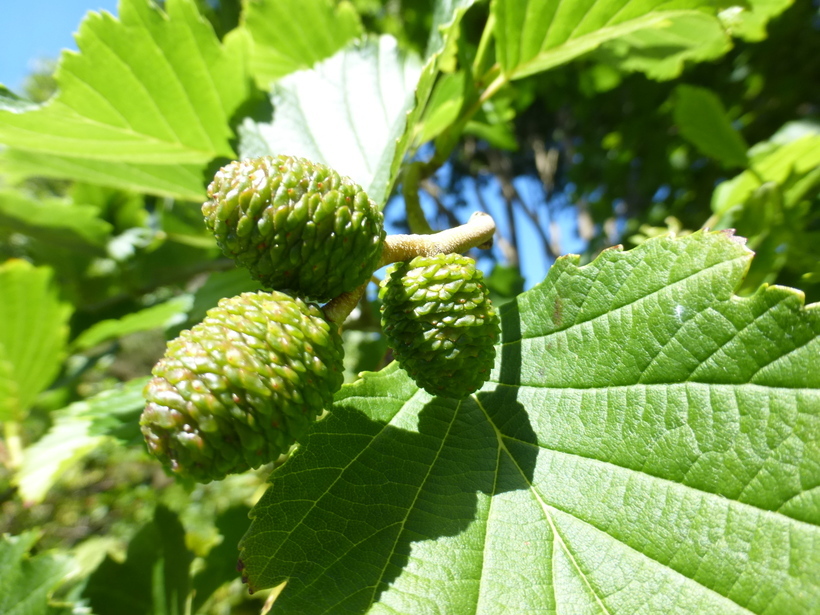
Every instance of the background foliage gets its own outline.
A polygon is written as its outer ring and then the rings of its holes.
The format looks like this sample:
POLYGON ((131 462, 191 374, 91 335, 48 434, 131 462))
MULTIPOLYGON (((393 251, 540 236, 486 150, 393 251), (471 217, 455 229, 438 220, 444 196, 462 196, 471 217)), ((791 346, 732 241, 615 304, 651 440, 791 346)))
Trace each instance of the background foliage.
POLYGON ((820 422, 820 309, 820 267, 819 7, 810 1, 588 0, 273 1, 121 0, 118 16, 90 13, 77 30, 78 53, 64 52, 53 74, 33 74, 23 93, 0 88, 0 527, 0 612, 92 613, 393 612, 811 613, 820 602, 820 422), (198 208, 213 171, 232 158, 277 152, 304 155, 352 176, 385 208, 389 231, 417 232, 456 225, 477 208, 491 212, 500 227, 493 250, 476 254, 504 321, 494 374, 480 392, 463 402, 429 397, 389 361, 372 292, 345 328, 347 386, 289 461, 204 486, 174 482, 145 454, 138 427, 142 388, 167 339, 199 321, 219 299, 258 287, 221 254, 203 224, 198 208))

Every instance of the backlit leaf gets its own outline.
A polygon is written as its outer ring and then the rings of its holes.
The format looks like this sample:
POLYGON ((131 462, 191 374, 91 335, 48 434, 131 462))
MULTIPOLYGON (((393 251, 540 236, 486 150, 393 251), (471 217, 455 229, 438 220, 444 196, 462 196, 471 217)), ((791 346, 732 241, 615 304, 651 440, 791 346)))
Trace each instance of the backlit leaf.
POLYGON ((12 397, 0 398, 0 421, 18 420, 24 417, 37 395, 47 387, 57 375, 64 355, 68 331, 68 319, 72 311, 71 306, 60 301, 56 289, 52 284, 52 273, 48 267, 35 267, 26 261, 13 259, 0 265, 0 288, 2 295, 0 302, 0 377, 4 382, 0 383, 0 391, 9 391, 15 393, 12 397))
MULTIPOLYGON (((9 108, 0 111, 0 142, 18 150, 58 157, 49 167, 50 173, 75 178, 70 172, 71 159, 75 159, 82 179, 91 180, 90 173, 96 173, 97 182, 105 177, 104 167, 92 161, 117 164, 109 185, 126 186, 152 192, 151 167, 170 165, 195 165, 202 170, 214 157, 233 157, 231 116, 249 94, 243 47, 238 45, 222 46, 192 0, 168 0, 164 12, 145 0, 121 0, 118 20, 107 13, 90 13, 81 24, 76 39, 80 53, 64 52, 56 76, 59 94, 38 108, 21 111, 9 108)), ((185 182, 184 191, 196 191, 196 183, 185 182)))
POLYGON ((138 431, 138 417, 145 403, 142 391, 149 378, 145 377, 133 380, 122 387, 109 390, 52 413, 53 424, 47 433, 35 443, 25 449, 23 463, 15 478, 21 496, 28 504, 42 501, 48 491, 65 472, 88 453, 114 437, 127 440, 138 431))
POLYGON ((292 72, 309 68, 314 64, 333 55, 352 39, 363 33, 357 12, 349 2, 334 3, 329 0, 251 0, 246 4, 243 26, 252 39, 250 65, 252 74, 262 88, 267 90, 272 82, 292 72))
POLYGON ((703 153, 718 160, 728 167, 745 167, 748 163, 747 151, 748 147, 740 133, 733 127, 719 98, 709 89, 686 85, 681 85, 676 88, 674 114, 675 122, 681 132, 682 136, 692 143, 703 153))
POLYGON ((360 184, 375 202, 384 203, 391 180, 390 170, 395 150, 395 143, 404 131, 406 113, 412 106, 420 68, 418 59, 400 51, 393 37, 383 36, 378 39, 367 39, 340 52, 309 70, 288 75, 275 84, 272 96, 274 111, 273 123, 268 124, 245 121, 242 128, 241 156, 246 157, 274 154, 298 155, 327 165, 360 184))
MULTIPOLYGON (((714 3, 709 0, 649 0, 638 3, 627 0, 586 0, 582 2, 555 2, 551 0, 494 0, 492 7, 497 22, 495 30, 497 55, 504 73, 511 79, 516 79, 564 64, 609 42, 647 30, 660 32, 657 36, 635 38, 640 47, 655 38, 662 38, 664 30, 672 28, 672 42, 681 35, 673 28, 677 21, 690 19, 699 14, 717 23, 717 18, 701 11, 704 7, 710 9, 714 3)), ((705 37, 704 44, 712 45, 711 37, 705 37)), ((697 40, 691 39, 693 46, 697 40)))

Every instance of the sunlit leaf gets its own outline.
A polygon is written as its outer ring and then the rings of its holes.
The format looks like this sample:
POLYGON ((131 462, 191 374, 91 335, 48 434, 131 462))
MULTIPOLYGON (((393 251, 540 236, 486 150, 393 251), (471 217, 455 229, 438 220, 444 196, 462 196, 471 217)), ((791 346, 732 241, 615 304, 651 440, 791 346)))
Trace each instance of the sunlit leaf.
MULTIPOLYGON (((151 193, 154 188, 146 176, 154 165, 196 165, 203 169, 214 157, 233 157, 231 117, 249 93, 242 47, 221 45, 207 22, 198 13, 194 0, 168 0, 164 12, 145 0, 121 0, 118 20, 107 13, 89 13, 76 36, 79 53, 64 52, 56 76, 59 92, 55 97, 33 111, 0 110, 0 142, 20 150, 58 157, 48 168, 52 174, 70 170, 71 159, 75 159, 83 179, 104 178, 105 168, 90 161, 116 164, 114 185, 136 187, 151 193)), ((189 182, 184 185, 185 192, 194 190, 195 185, 189 182)))
POLYGON ((149 378, 145 377, 134 380, 119 388, 109 390, 52 413, 53 424, 47 433, 35 443, 25 449, 23 463, 15 479, 21 496, 28 504, 42 501, 48 491, 66 471, 91 451, 114 438, 129 440, 138 432, 138 417, 145 403, 142 391, 149 378))
POLYGON ((106 341, 113 340, 134 333, 156 329, 167 329, 184 321, 187 313, 193 305, 193 297, 189 295, 183 295, 160 304, 131 313, 120 319, 112 319, 99 322, 84 331, 72 344, 75 351, 79 351, 90 348, 106 341))
POLYGON ((408 112, 404 132, 397 141, 390 168, 391 186, 397 177, 400 166, 408 152, 423 142, 417 139, 416 129, 426 109, 439 72, 439 61, 446 48, 458 33, 460 22, 466 11, 474 4, 475 0, 437 0, 434 5, 433 22, 423 65, 415 89, 415 101, 408 112))
POLYGON ((744 167, 748 165, 747 145, 742 136, 732 125, 720 100, 715 93, 705 88, 687 85, 681 85, 676 88, 674 114, 675 122, 684 138, 691 142, 704 154, 718 160, 728 167, 744 167))
POLYGON ((575 255, 558 259, 545 281, 502 308, 503 333, 493 374, 480 392, 462 401, 428 396, 394 365, 342 389, 328 418, 317 423, 296 454, 273 474, 269 490, 252 512, 253 522, 241 545, 243 569, 252 590, 288 582, 275 605, 282 612, 500 613, 810 613, 820 599, 820 516, 817 495, 820 484, 820 370, 820 304, 804 306, 800 292, 780 287, 764 288, 747 300, 732 296, 753 255, 730 233, 698 233, 681 239, 653 238, 632 251, 608 250, 584 268, 575 255))
POLYGON ((718 58, 731 49, 731 39, 719 21, 708 14, 692 11, 674 19, 669 25, 662 28, 652 28, 642 29, 616 38, 603 44, 597 56, 622 71, 633 72, 641 72, 654 79, 667 80, 680 76, 687 62, 700 62, 718 58))
POLYGON ((57 586, 72 567, 70 559, 64 555, 42 554, 31 556, 30 551, 39 538, 37 532, 27 532, 19 536, 0 536, 0 613, 7 615, 45 615, 50 612, 48 598, 51 591, 57 586))
POLYGON ((466 74, 461 71, 455 73, 445 74, 437 83, 428 102, 417 139, 422 143, 433 139, 457 119, 463 105, 466 74))
POLYGON ((736 6, 732 6, 723 11, 720 15, 722 21, 729 29, 733 35, 749 41, 760 41, 766 39, 766 26, 769 21, 776 17, 793 4, 794 0, 747 0, 743 2, 738 2, 736 6))
POLYGON ((820 166, 820 135, 806 135, 787 144, 767 150, 760 155, 754 156, 751 163, 754 170, 747 170, 728 181, 721 183, 714 191, 712 201, 712 208, 715 213, 722 214, 732 207, 745 202, 761 184, 761 180, 783 185, 790 175, 806 175, 820 166))
POLYGON ((333 55, 352 39, 363 33, 357 12, 349 2, 334 3, 328 0, 251 0, 246 4, 243 27, 252 39, 250 65, 250 70, 260 87, 267 90, 272 82, 292 72, 309 68, 314 64, 333 55))
POLYGON ((105 245, 111 234, 112 228, 111 224, 100 218, 98 208, 90 205, 76 204, 64 200, 54 199, 35 199, 18 192, 0 190, 0 225, 6 228, 69 250, 77 250, 97 254, 105 254, 105 245))
POLYGON ((0 377, 4 382, 0 383, 0 391, 9 391, 17 393, 11 397, 0 398, 0 421, 17 420, 23 418, 37 395, 49 385, 58 372, 64 355, 68 331, 68 320, 72 311, 71 306, 60 301, 51 280, 52 272, 48 267, 35 267, 24 260, 8 260, 0 266, 0 288, 2 292, 0 303, 0 377))
POLYGON ((209 180, 201 164, 158 164, 154 165, 89 159, 10 149, 0 154, 0 169, 10 177, 19 179, 29 177, 70 178, 76 180, 186 200, 201 201, 205 199, 205 187, 209 180))
MULTIPOLYGON (((692 19, 697 14, 718 24, 717 18, 699 10, 715 6, 711 0, 648 0, 639 4, 626 0, 588 0, 584 2, 555 2, 551 0, 494 0, 491 6, 496 19, 496 50, 503 72, 511 79, 520 78, 564 64, 609 42, 624 37, 632 36, 639 49, 648 45, 654 47, 664 38, 663 30, 669 30, 670 43, 679 45, 681 36, 687 28, 691 31, 692 19), (675 26, 679 20, 691 20, 684 30, 675 26), (646 30, 658 33, 635 34, 646 30)), ((698 41, 688 34, 684 38, 691 54, 698 54, 692 49, 698 41)), ((711 36, 703 39, 704 45, 714 45, 711 36)))

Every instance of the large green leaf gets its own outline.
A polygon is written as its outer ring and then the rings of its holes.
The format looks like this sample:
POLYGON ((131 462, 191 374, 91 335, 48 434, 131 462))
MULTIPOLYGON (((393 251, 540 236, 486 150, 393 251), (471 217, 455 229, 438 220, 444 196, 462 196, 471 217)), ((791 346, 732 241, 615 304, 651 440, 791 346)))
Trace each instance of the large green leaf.
MULTIPOLYGON (((349 2, 334 3, 329 0, 246 0, 242 26, 251 39, 250 69, 258 84, 266 90, 273 81, 298 70, 310 68, 314 64, 333 55, 352 39, 362 34, 362 27, 357 13, 349 2)), ((237 32, 242 33, 242 27, 237 32)))
POLYGON ((728 167, 744 167, 748 165, 748 146, 738 131, 733 127, 719 98, 711 90, 689 85, 681 85, 676 88, 674 114, 675 122, 684 138, 691 142, 703 153, 718 160, 728 167))
POLYGON ((60 301, 56 289, 51 283, 52 271, 46 267, 36 268, 26 261, 14 259, 6 262, 0 267, 0 391, 4 393, 0 398, 0 421, 18 420, 24 417, 37 395, 47 387, 57 374, 63 358, 68 334, 68 320, 72 311, 71 306, 60 301))
POLYGON ((52 413, 53 424, 47 433, 35 443, 25 449, 22 466, 15 477, 15 482, 24 501, 29 504, 41 502, 48 491, 65 472, 91 451, 114 438, 130 440, 138 433, 138 417, 146 402, 142 393, 149 377, 134 379, 120 388, 111 389, 52 413))
POLYGON ((29 552, 39 538, 36 532, 27 532, 19 536, 0 536, 0 613, 7 615, 45 615, 50 612, 48 602, 50 592, 57 586, 72 567, 71 561, 65 555, 40 554, 32 557, 29 552))
POLYGON ((800 292, 780 287, 764 288, 748 300, 732 296, 753 255, 730 233, 700 233, 678 240, 667 237, 650 240, 630 252, 607 250, 586 267, 574 255, 557 260, 544 282, 502 308, 503 335, 492 376, 480 392, 462 401, 429 397, 395 366, 341 389, 329 417, 316 424, 298 452, 272 475, 272 485, 252 512, 253 522, 242 543, 241 562, 252 590, 288 581, 272 612, 485 613, 811 613, 820 599, 820 304, 804 307, 800 292))
MULTIPOLYGON (((232 157, 230 118, 250 92, 242 46, 222 47, 208 23, 198 13, 194 0, 168 0, 164 13, 146 0, 121 0, 118 20, 106 13, 90 13, 82 23, 76 38, 80 53, 64 52, 56 75, 59 91, 56 97, 36 109, 20 112, 11 106, 0 107, 0 142, 16 149, 59 157, 51 167, 53 173, 63 158, 137 166, 129 172, 119 169, 117 185, 129 184, 152 193, 151 181, 146 181, 144 165, 205 165, 218 156, 232 157)), ((202 190, 195 181, 184 184, 187 191, 202 190)))
MULTIPOLYGON (((646 0, 642 2, 627 0, 583 0, 575 2, 556 2, 552 0, 494 0, 492 6, 496 21, 496 52, 503 71, 511 79, 520 78, 564 64, 606 43, 644 31, 662 31, 671 28, 670 42, 673 48, 680 45, 681 35, 689 27, 682 29, 673 27, 679 20, 690 20, 695 16, 710 19, 719 25, 716 17, 700 12, 701 8, 715 6, 713 0, 646 0)), ((684 36, 692 56, 697 57, 698 53, 694 51, 697 41, 696 33, 690 32, 684 36)), ((656 47, 658 43, 656 34, 648 38, 640 37, 636 41, 639 48, 650 41, 656 47)), ((715 43, 711 36, 701 39, 704 45, 712 47, 715 43)))
POLYGON ((384 36, 377 39, 364 39, 311 69, 286 76, 274 85, 272 97, 274 120, 269 124, 245 120, 242 130, 243 137, 240 149, 243 157, 276 154, 297 155, 326 164, 360 184, 377 203, 384 203, 392 179, 391 168, 397 140, 404 132, 407 111, 414 105, 414 91, 420 68, 418 59, 399 50, 395 38, 384 36))

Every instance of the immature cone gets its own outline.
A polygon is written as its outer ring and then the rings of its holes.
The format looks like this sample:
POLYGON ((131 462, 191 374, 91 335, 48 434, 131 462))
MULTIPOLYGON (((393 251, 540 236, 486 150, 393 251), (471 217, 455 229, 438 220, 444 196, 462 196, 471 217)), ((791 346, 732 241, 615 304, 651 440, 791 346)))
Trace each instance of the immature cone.
POLYGON ((209 310, 204 320, 169 343, 166 354, 155 366, 152 379, 145 388, 147 404, 139 423, 149 449, 164 465, 177 474, 201 482, 208 482, 273 461, 303 435, 321 411, 330 405, 343 380, 343 349, 337 327, 327 322, 318 308, 281 292, 247 293, 220 301, 218 307, 209 310))
POLYGON ((430 394, 460 399, 475 391, 487 380, 495 358, 495 345, 500 333, 499 319, 488 297, 488 292, 482 281, 483 273, 476 269, 473 259, 457 254, 442 254, 429 257, 419 256, 409 262, 397 263, 389 268, 380 291, 382 302, 382 324, 385 334, 398 362, 418 384, 430 394))
POLYGON ((225 254, 246 268, 266 286, 323 301, 352 290, 369 279, 378 264, 384 239, 383 217, 379 208, 356 183, 325 166, 302 158, 280 155, 232 162, 218 171, 208 189, 209 200, 201 206, 205 221, 225 254))

